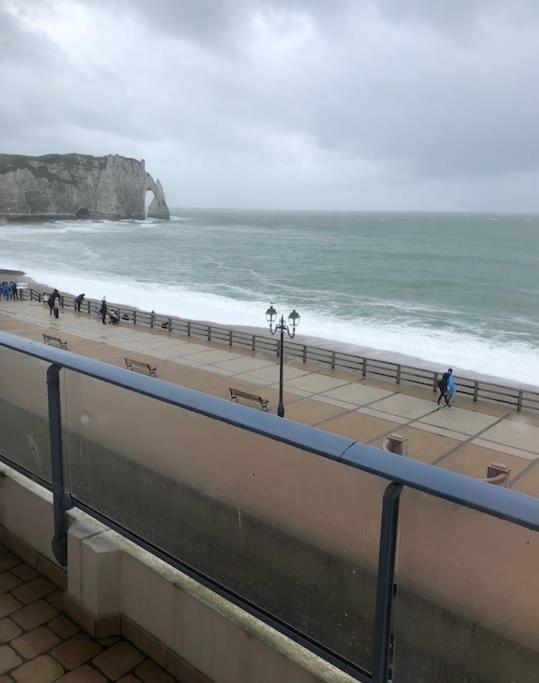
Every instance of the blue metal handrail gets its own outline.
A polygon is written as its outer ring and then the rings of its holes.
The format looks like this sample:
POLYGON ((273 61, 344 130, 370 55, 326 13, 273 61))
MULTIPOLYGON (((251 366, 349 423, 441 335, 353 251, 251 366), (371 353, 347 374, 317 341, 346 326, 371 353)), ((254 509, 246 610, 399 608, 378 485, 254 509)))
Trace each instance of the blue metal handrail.
MULTIPOLYGON (((371 679, 377 683, 386 683, 388 679, 390 638, 399 502, 403 488, 407 487, 539 532, 539 500, 510 490, 489 485, 479 480, 386 452, 346 438, 229 402, 225 400, 158 379, 136 374, 122 368, 0 331, 0 345, 50 363, 47 377, 55 523, 54 553, 60 563, 67 564, 65 512, 73 503, 82 506, 81 502, 74 500, 64 491, 60 408, 59 371, 64 368, 272 439, 390 481, 384 495, 380 536, 374 647, 374 667, 371 679)), ((92 514, 91 508, 83 507, 92 514)))

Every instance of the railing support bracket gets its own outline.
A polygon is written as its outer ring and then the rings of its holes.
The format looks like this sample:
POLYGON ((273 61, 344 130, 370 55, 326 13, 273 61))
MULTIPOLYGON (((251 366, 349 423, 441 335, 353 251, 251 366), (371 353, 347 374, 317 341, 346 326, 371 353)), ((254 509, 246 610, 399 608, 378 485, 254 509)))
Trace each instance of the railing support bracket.
POLYGON ((384 491, 383 500, 380 539, 377 584, 375 624, 374 650, 373 683, 388 683, 388 677, 390 661, 391 633, 393 598, 399 510, 400 496, 403 488, 401 484, 391 483, 384 491))
POLYGON ((65 491, 64 481, 61 411, 59 374, 62 367, 53 363, 47 370, 47 383, 49 427, 53 496, 54 526, 54 535, 51 545, 56 560, 63 566, 67 566, 67 526, 66 511, 74 506, 70 493, 65 491))

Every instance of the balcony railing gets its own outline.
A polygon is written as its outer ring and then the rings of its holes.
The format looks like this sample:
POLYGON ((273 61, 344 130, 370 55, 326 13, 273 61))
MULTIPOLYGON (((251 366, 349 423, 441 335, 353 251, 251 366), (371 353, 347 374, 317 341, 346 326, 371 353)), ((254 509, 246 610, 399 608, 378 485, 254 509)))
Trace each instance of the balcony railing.
POLYGON ((380 683, 419 680, 417 655, 435 650, 436 629, 416 642, 413 636, 431 623, 446 628, 448 613, 454 620, 440 651, 452 651, 451 634, 468 629, 481 634, 494 662, 489 634, 496 632, 498 640, 520 644, 511 657, 527 658, 520 670, 533 667, 533 646, 520 643, 537 611, 539 500, 524 495, 217 398, 199 392, 0 331, 0 452, 4 461, 53 490, 55 534, 52 545, 57 560, 67 564, 66 510, 75 505, 358 679, 380 683), (496 603, 492 596, 509 588, 515 593, 496 603), (517 566, 513 585, 507 575, 508 559, 517 566), (523 590, 523 572, 532 577, 523 590))

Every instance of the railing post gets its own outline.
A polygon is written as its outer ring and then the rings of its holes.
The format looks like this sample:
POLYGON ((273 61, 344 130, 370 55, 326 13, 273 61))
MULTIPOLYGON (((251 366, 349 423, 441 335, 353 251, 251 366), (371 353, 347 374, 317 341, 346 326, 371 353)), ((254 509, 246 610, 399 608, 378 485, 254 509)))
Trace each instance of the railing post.
POLYGON ((208 326, 207 340, 208 342, 211 341, 212 335, 212 327, 210 326, 208 326))
POLYGON ((64 485, 63 455, 62 448, 62 431, 59 374, 61 367, 53 363, 47 370, 47 385, 50 446, 53 493, 54 528, 54 536, 51 543, 54 556, 62 566, 67 566, 67 532, 66 511, 72 507, 70 496, 65 490, 64 485))
POLYGON ((479 388, 479 384, 478 381, 474 381, 474 388, 473 401, 476 402, 478 401, 479 388))
POLYGON ((251 348, 252 352, 255 352, 256 344, 256 339, 255 335, 252 335, 251 342, 251 348))
POLYGON ((133 325, 136 325, 137 323, 137 314, 136 310, 133 310, 133 325))
POLYGON ((363 358, 362 369, 362 374, 363 378, 365 378, 367 374, 367 358, 365 357, 363 358))
POLYGON ((305 345, 303 345, 303 363, 306 363, 307 361, 307 346, 305 345))
POLYGON ((435 393, 437 392, 438 384, 438 374, 439 373, 435 372, 433 374, 433 393, 435 393))
POLYGON ((187 323, 187 336, 190 337, 191 335, 191 323, 189 320, 187 323))
POLYGON ((519 390, 518 394, 517 405, 517 412, 521 412, 522 411, 523 403, 523 390, 519 390))
POLYGON ((232 345, 233 339, 233 333, 231 329, 229 332, 229 347, 233 346, 232 345))
POLYGON ((60 302, 62 310, 64 307, 64 295, 61 295, 60 298, 60 302))
POLYGON ((396 374, 396 384, 400 384, 401 382, 401 365, 399 364, 397 365, 396 374))
POLYGON ((337 352, 333 351, 331 357, 331 366, 332 370, 334 370, 336 365, 336 353, 337 352))
POLYGON ((152 310, 150 316, 150 326, 153 330, 155 318, 155 311, 152 310))
POLYGON ((172 331, 172 319, 170 316, 168 319, 168 330, 170 334, 172 331))
POLYGON ((87 300, 87 312, 90 317, 91 314, 91 304, 90 300, 87 300))
POLYGON ((375 621, 373 674, 372 679, 373 683, 388 683, 390 660, 392 611, 394 591, 394 582, 400 496, 402 489, 402 485, 392 482, 384 491, 383 500, 379 550, 375 621))

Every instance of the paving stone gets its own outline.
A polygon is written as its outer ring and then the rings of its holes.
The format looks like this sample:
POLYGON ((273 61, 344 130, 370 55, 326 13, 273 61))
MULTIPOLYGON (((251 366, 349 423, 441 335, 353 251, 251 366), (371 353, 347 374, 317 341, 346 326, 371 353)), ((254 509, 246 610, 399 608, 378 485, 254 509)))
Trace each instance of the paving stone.
POLYGON ((118 680, 118 683, 140 683, 140 679, 139 679, 134 676, 130 674, 127 675, 118 680))
POLYGON ((121 638, 118 636, 113 636, 109 637, 103 638, 98 638, 98 642, 104 647, 106 648, 110 647, 120 641, 121 638))
POLYGON ((0 673, 5 673, 18 666, 22 663, 22 659, 18 655, 9 645, 0 646, 0 673))
POLYGON ((57 610, 62 611, 63 609, 63 592, 60 590, 56 590, 56 591, 46 596, 46 600, 56 608, 57 610))
POLYGON ((48 626, 64 640, 70 638, 80 631, 80 627, 64 615, 59 615, 49 622, 48 626))
POLYGON ((61 666, 51 657, 47 655, 43 655, 34 659, 13 671, 12 675, 17 683, 51 683, 61 677, 64 672, 61 666))
POLYGON ((22 604, 15 598, 11 594, 7 593, 8 594, 0 594, 0 618, 4 617, 8 615, 22 607, 22 604))
POLYGON ((116 681, 143 661, 144 657, 138 650, 126 642, 122 641, 108 649, 93 660, 93 664, 103 672, 107 676, 114 681, 116 681))
POLYGON ((38 600, 38 601, 24 607, 11 615, 13 620, 25 630, 31 630, 53 619, 58 613, 56 609, 49 603, 45 600, 38 600))
POLYGON ((0 593, 8 592, 10 591, 21 583, 21 579, 19 578, 9 571, 4 572, 0 573, 0 593))
POLYGON ((20 563, 20 559, 9 551, 5 551, 0 553, 0 573, 11 569, 20 563))
POLYGON ((30 659, 39 655, 49 650, 60 642, 59 637, 46 626, 41 626, 16 638, 10 643, 13 648, 26 659, 30 659))
POLYGON ((100 645, 85 634, 81 633, 57 646, 51 653, 66 669, 70 670, 79 667, 86 662, 100 653, 102 649, 100 645))
POLYGON ((146 683, 174 683, 174 679, 166 672, 151 661, 148 659, 136 668, 134 673, 143 681, 146 683))
POLYGON ((25 563, 21 563, 12 569, 12 573, 19 577, 22 581, 28 581, 32 579, 37 576, 37 572, 34 568, 29 565, 25 563))
POLYGON ((0 683, 13 683, 13 679, 8 675, 0 675, 0 683))
POLYGON ((22 585, 12 591, 13 596, 25 604, 29 604, 38 600, 55 591, 56 587, 49 581, 43 577, 39 576, 22 585))
POLYGON ((106 683, 106 678, 95 669, 87 665, 85 665, 66 674, 59 679, 59 683, 106 683))
POLYGON ((20 635, 22 632, 21 628, 14 622, 9 618, 5 618, 0 620, 0 643, 6 643, 20 635))

